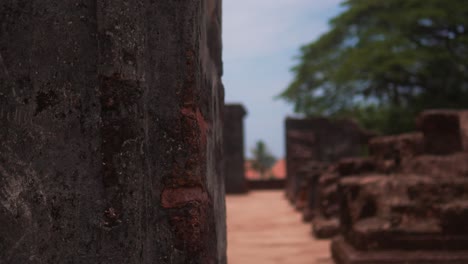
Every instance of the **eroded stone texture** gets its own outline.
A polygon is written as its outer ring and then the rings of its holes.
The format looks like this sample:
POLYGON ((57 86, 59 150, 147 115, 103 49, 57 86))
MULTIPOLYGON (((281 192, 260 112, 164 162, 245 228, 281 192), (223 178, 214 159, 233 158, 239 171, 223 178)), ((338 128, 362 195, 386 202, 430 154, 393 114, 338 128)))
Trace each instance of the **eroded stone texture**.
POLYGON ((346 158, 341 160, 337 163, 331 166, 320 176, 317 187, 316 195, 317 202, 316 202, 314 218, 312 222, 312 229, 315 236, 319 238, 330 238, 338 234, 340 230, 340 224, 339 220, 340 210, 340 203, 339 199, 340 195, 338 188, 339 181, 344 178, 359 175, 366 175, 376 171, 376 163, 374 159, 370 158, 346 158))
POLYGON ((335 263, 342 264, 419 264, 463 264, 467 263, 468 255, 465 251, 454 251, 448 252, 444 250, 419 251, 397 250, 373 251, 358 251, 349 244, 341 237, 338 237, 333 240, 331 247, 332 254, 335 261, 335 263))
MULTIPOLYGON (((390 251, 404 251, 411 252, 413 256, 418 256, 417 252, 427 252, 429 256, 439 250, 441 259, 450 259, 454 256, 459 256, 464 261, 468 260, 468 232, 464 227, 456 224, 462 221, 467 221, 468 179, 462 178, 441 178, 413 175, 396 175, 388 176, 377 175, 365 177, 353 177, 342 180, 339 188, 342 194, 341 207, 341 228, 344 239, 334 240, 333 253, 338 263, 368 263, 364 260, 371 256, 380 256, 377 260, 385 262, 390 251), (355 262, 342 261, 351 257, 358 252, 363 252, 361 258, 357 258, 355 262)), ((409 263, 464 263, 462 262, 439 262, 440 258, 424 259, 419 255, 420 262, 409 263)), ((390 263, 401 263, 401 256, 395 255, 390 263)))
POLYGON ((303 221, 308 222, 312 221, 318 213, 319 197, 318 195, 319 191, 319 180, 321 176, 328 168, 327 164, 323 164, 321 170, 316 170, 312 173, 308 172, 308 177, 304 181, 302 188, 304 198, 300 197, 296 201, 296 209, 302 209, 303 221), (297 204, 301 205, 302 202, 302 207, 297 204))
POLYGON ((341 222, 345 237, 356 249, 363 250, 393 249, 410 250, 424 250, 451 249, 455 250, 468 249, 468 233, 463 226, 453 226, 449 224, 467 220, 466 215, 466 203, 468 196, 468 179, 456 178, 436 178, 413 175, 394 175, 389 177, 375 176, 360 178, 350 178, 343 180, 339 189, 343 193, 341 222), (451 214, 450 211, 458 213, 451 214))
POLYGON ((363 152, 363 146, 373 134, 363 130, 354 122, 350 120, 333 120, 325 118, 316 118, 298 119, 288 118, 285 125, 286 129, 286 140, 287 184, 286 193, 290 201, 294 203, 298 194, 297 186, 302 185, 301 181, 297 177, 297 172, 300 166, 308 161, 327 162, 335 162, 342 158, 358 156, 363 152))
POLYGON ((338 162, 336 166, 336 170, 341 177, 344 177, 354 175, 358 175, 370 173, 376 171, 377 167, 376 162, 374 158, 366 157, 360 157, 356 158, 348 158, 342 159, 338 162))
POLYGON ((401 169, 402 173, 414 173, 429 176, 450 178, 453 177, 468 177, 468 153, 464 152, 454 153, 456 154, 446 155, 424 155, 413 158, 404 162, 401 169))
POLYGON ((221 169, 222 144, 221 110, 223 106, 221 51, 221 2, 213 0, 195 1, 105 1, 83 0, 72 1, 4 0, 0 5, 0 116, 0 263, 41 263, 225 263, 225 229, 224 180, 221 169))
POLYGON ((340 202, 340 220, 342 235, 332 243, 332 251, 335 261, 339 264, 389 263, 435 263, 468 263, 468 230, 462 222, 468 221, 468 168, 466 164, 467 154, 463 150, 463 139, 460 119, 464 112, 446 111, 426 111, 419 119, 419 125, 425 135, 422 139, 418 136, 404 135, 375 139, 371 146, 371 153, 375 155, 377 163, 377 172, 369 175, 360 175, 341 179, 339 184, 340 202), (380 161, 392 161, 392 170, 382 170, 380 161), (424 142, 425 155, 421 150, 420 142, 424 142))
POLYGON ((466 111, 444 110, 429 110, 420 114, 417 119, 417 124, 418 128, 424 135, 424 150, 426 154, 443 155, 452 154, 461 151, 466 150, 468 145, 468 115, 466 111))
POLYGON ((247 180, 245 174, 244 147, 244 118, 246 114, 246 111, 242 105, 238 104, 230 104, 224 106, 224 128, 223 132, 224 136, 224 169, 226 193, 244 193, 248 191, 247 180))
POLYGON ((257 179, 253 180, 249 180, 248 183, 249 190, 256 190, 254 191, 263 190, 284 190, 285 188, 285 179, 257 179))
POLYGON ((309 203, 314 204, 315 202, 314 200, 316 192, 317 183, 320 176, 327 168, 329 164, 322 162, 318 162, 313 160, 303 163, 299 168, 297 172, 295 182, 294 191, 297 195, 295 202, 295 206, 297 210, 304 210, 308 207, 309 203))
POLYGON ((414 133, 410 133, 392 136, 388 136, 376 137, 370 140, 369 145, 369 152, 376 161, 377 170, 387 173, 398 171, 404 162, 424 153, 424 141, 423 134, 418 132, 414 133))

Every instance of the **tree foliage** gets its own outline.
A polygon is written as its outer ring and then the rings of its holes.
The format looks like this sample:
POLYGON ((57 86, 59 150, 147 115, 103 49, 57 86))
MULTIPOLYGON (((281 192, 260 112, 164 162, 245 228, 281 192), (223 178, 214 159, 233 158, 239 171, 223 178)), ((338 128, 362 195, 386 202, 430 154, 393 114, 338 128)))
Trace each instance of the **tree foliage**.
POLYGON ((251 162, 252 169, 256 170, 260 174, 262 178, 266 177, 266 173, 274 164, 276 160, 276 158, 271 154, 266 145, 263 141, 259 140, 256 144, 255 148, 252 149, 252 152, 253 158, 251 162))
POLYGON ((330 21, 331 29, 314 42, 302 47, 299 64, 293 68, 295 79, 280 96, 293 104, 296 112, 308 115, 343 116, 354 116, 368 128, 376 129, 388 133, 395 133, 410 129, 415 115, 421 110, 429 108, 461 108, 468 107, 468 81, 467 77, 468 63, 468 2, 457 0, 348 0, 343 3, 345 11, 330 21))

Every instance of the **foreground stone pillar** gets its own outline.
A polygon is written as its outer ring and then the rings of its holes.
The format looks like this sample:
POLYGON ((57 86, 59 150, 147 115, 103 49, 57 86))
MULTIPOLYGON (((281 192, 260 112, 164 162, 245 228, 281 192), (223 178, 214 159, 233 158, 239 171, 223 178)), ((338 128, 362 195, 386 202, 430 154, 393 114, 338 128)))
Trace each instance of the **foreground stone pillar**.
POLYGON ((132 264, 167 263, 225 263, 225 227, 224 182, 221 170, 221 111, 223 104, 223 89, 221 83, 221 2, 213 0, 191 1, 135 1, 131 3, 122 0, 30 1, 4 0, 0 6, 0 121, 0 263, 113 263, 132 264))
POLYGON ((225 105, 224 112, 224 128, 223 132, 224 136, 224 169, 226 193, 246 193, 248 189, 245 173, 244 146, 244 130, 243 119, 246 114, 246 112, 243 106, 239 104, 232 104, 228 105, 225 105))

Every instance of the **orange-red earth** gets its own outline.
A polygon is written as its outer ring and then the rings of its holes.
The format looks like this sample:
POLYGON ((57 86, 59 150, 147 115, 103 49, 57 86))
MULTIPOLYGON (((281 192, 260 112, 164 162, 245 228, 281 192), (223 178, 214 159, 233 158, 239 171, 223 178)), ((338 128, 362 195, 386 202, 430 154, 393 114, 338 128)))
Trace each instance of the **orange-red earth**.
POLYGON ((317 240, 311 234, 311 225, 302 222, 301 215, 287 202, 283 191, 258 191, 243 195, 227 196, 228 254, 228 264, 278 264, 282 263, 295 264, 332 264, 330 253, 330 242, 326 240, 317 240))

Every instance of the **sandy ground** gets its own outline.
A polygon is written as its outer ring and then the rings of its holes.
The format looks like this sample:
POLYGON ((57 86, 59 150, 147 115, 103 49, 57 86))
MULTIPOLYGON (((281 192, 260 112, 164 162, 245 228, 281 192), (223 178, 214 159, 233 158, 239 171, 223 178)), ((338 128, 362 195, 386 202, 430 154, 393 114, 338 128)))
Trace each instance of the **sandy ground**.
POLYGON ((282 191, 264 191, 260 192, 252 192, 244 196, 227 196, 228 251, 228 264, 278 264, 282 263, 295 264, 332 264, 329 251, 329 240, 315 240, 311 234, 311 226, 301 221, 301 215, 292 208, 286 200, 282 191))

